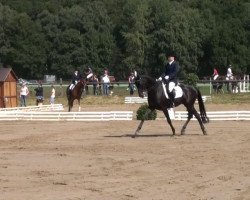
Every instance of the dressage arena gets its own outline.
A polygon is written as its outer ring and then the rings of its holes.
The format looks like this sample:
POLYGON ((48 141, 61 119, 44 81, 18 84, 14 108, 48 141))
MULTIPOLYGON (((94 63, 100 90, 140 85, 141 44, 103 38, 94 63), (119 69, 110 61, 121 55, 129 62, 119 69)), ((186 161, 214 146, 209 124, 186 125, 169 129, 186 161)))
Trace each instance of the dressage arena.
MULTIPOLYGON (((176 129, 177 136, 172 137, 170 128, 165 120, 146 121, 143 126, 139 137, 135 139, 130 138, 140 122, 136 120, 121 120, 117 121, 48 121, 0 121, 0 200, 94 200, 133 200, 137 199, 148 200, 175 200, 222 200, 226 199, 241 200, 250 199, 250 121, 212 121, 206 125, 208 136, 203 136, 197 121, 191 121, 184 136, 179 136, 180 130, 185 121, 172 121, 176 129)), ((118 110, 122 111, 133 110, 134 114, 140 105, 126 105, 92 106, 82 107, 82 111, 103 111, 118 110)), ((215 105, 207 103, 206 107, 208 111, 231 110, 250 110, 250 104, 238 105, 215 105)))

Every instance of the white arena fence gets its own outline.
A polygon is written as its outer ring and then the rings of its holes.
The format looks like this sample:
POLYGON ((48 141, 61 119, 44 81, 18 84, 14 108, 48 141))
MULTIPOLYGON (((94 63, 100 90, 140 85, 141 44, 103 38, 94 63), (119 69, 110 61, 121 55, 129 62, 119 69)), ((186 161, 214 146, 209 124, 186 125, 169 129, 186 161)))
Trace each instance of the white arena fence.
MULTIPOLYGON (((142 98, 140 97, 125 97, 124 102, 127 103, 146 103, 148 102, 147 97, 142 98)), ((211 96, 202 96, 203 102, 210 101, 212 100, 211 96)), ((197 104, 197 101, 196 102, 197 104)))
POLYGON ((11 111, 15 112, 19 111, 23 112, 26 111, 24 112, 35 111, 60 111, 64 110, 63 105, 61 104, 55 104, 51 105, 46 105, 34 106, 20 107, 4 108, 0 108, 0 112, 5 111, 9 112, 11 111))
POLYGON ((33 111, 29 112, 24 112, 18 111, 16 112, 0 112, 0 121, 12 121, 16 120, 37 121, 103 121, 124 120, 132 120, 133 116, 133 111, 117 111, 95 112, 40 112, 42 111, 36 112, 33 111))
MULTIPOLYGON (((250 120, 250 111, 214 111, 212 112, 207 112, 207 114, 208 118, 212 121, 237 121, 246 120, 250 120)), ((177 120, 186 120, 187 118, 187 112, 185 111, 178 111, 174 112, 174 119, 177 120)), ((196 120, 196 118, 194 117, 190 120, 196 120)))

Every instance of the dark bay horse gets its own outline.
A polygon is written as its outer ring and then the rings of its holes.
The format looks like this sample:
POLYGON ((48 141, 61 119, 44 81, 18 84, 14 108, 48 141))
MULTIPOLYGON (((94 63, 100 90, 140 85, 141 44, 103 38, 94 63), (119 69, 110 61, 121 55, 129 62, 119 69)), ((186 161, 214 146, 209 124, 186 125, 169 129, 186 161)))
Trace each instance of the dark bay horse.
POLYGON ((86 84, 86 80, 85 79, 81 79, 70 92, 69 87, 68 85, 66 92, 68 101, 68 111, 70 112, 73 106, 73 103, 76 98, 78 100, 79 110, 80 112, 80 101, 83 90, 86 84))
MULTIPOLYGON (((144 98, 144 90, 146 90, 148 94, 148 101, 149 111, 145 113, 144 118, 145 119, 148 117, 146 116, 155 110, 155 109, 163 111, 168 123, 172 130, 173 135, 175 135, 175 129, 172 124, 168 111, 171 105, 170 100, 166 98, 161 81, 157 81, 154 79, 146 75, 140 76, 137 75, 135 79, 135 84, 137 87, 139 96, 144 98)), ((203 124, 209 122, 209 120, 207 116, 205 107, 200 91, 195 87, 182 84, 179 84, 183 91, 183 95, 179 98, 176 98, 174 102, 175 106, 178 106, 182 104, 185 106, 188 112, 188 116, 187 120, 183 126, 181 130, 181 135, 185 134, 185 130, 190 120, 194 115, 198 121, 202 130, 203 134, 206 135, 207 133, 205 128, 203 124), (197 98, 198 100, 200 115, 196 110, 194 105, 197 98)), ((135 137, 139 131, 142 127, 144 120, 141 121, 133 137, 135 137)))

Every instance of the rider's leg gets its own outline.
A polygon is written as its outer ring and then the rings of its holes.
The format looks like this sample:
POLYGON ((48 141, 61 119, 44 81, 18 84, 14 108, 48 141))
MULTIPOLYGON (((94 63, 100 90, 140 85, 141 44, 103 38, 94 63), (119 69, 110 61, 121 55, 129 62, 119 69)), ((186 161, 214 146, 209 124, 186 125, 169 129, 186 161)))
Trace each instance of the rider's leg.
POLYGON ((169 97, 171 101, 172 105, 173 107, 174 105, 175 91, 174 89, 175 85, 175 83, 173 82, 169 82, 168 88, 169 90, 169 97))

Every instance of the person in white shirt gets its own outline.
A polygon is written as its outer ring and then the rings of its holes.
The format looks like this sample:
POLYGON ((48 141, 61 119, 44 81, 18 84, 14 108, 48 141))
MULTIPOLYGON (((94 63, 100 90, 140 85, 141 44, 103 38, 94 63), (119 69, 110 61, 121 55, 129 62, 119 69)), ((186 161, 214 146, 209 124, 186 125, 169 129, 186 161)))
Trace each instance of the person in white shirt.
POLYGON ((26 107, 27 96, 29 93, 28 86, 27 88, 26 83, 22 83, 22 85, 20 89, 20 104, 21 108, 22 106, 26 107))
POLYGON ((105 70, 105 72, 102 78, 103 86, 103 94, 105 95, 109 95, 109 88, 110 80, 107 72, 105 70))
POLYGON ((53 84, 51 87, 52 89, 51 91, 50 102, 52 106, 55 102, 55 88, 53 84))

